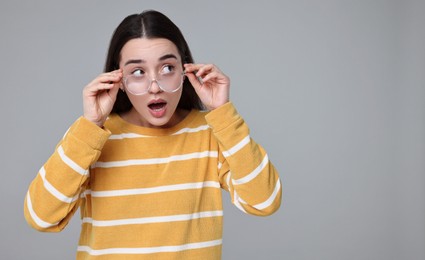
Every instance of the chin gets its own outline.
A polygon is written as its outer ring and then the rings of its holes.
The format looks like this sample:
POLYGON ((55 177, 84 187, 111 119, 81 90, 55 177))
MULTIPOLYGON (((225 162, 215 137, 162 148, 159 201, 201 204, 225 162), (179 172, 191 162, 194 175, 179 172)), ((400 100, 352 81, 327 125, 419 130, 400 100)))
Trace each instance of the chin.
POLYGON ((166 117, 159 118, 155 118, 153 117, 147 118, 147 122, 149 126, 149 127, 156 128, 165 128, 169 127, 170 122, 171 118, 172 117, 164 116, 166 117))

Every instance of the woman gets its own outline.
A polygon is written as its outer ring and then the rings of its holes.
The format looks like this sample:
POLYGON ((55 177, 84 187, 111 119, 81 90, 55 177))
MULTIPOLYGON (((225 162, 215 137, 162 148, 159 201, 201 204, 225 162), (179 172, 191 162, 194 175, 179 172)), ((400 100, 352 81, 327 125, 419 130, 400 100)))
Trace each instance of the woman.
POLYGON ((230 79, 212 64, 194 64, 187 44, 179 29, 164 15, 153 10, 126 17, 115 31, 110 44, 104 72, 83 89, 84 114, 70 128, 53 154, 40 170, 30 186, 25 200, 24 213, 29 224, 37 230, 55 232, 61 231, 79 207, 81 212, 82 227, 76 259, 221 259, 223 217, 220 187, 229 191, 233 202, 239 209, 247 213, 262 216, 271 214, 279 208, 281 199, 281 187, 279 178, 264 149, 250 138, 249 129, 229 100, 230 79))

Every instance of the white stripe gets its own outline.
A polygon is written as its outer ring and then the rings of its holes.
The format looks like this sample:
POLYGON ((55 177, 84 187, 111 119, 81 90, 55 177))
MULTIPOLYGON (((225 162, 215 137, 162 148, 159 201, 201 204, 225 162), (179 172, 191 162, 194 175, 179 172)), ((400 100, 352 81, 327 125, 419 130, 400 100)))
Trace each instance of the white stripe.
POLYGON ((246 145, 250 142, 250 136, 248 135, 241 141, 230 149, 226 151, 223 152, 223 154, 225 157, 229 157, 231 156, 240 150, 246 145))
POLYGON ((236 180, 232 180, 232 183, 235 185, 239 185, 247 183, 253 179, 260 174, 262 170, 266 167, 269 161, 268 158, 267 153, 264 158, 260 164, 254 171, 242 178, 236 180))
POLYGON ((262 210, 268 207, 272 204, 276 197, 281 187, 280 181, 278 178, 277 184, 276 182, 275 188, 272 194, 265 202, 255 205, 254 204, 254 208, 259 209, 257 210, 262 210))
POLYGON ((83 223, 91 223, 93 226, 106 227, 125 225, 143 224, 160 223, 171 222, 186 221, 196 219, 214 217, 218 217, 223 216, 223 211, 205 211, 207 212, 202 212, 191 214, 174 215, 168 216, 153 217, 137 218, 128 219, 110 220, 100 221, 102 220, 94 220, 90 218, 83 218, 83 223))
MULTIPOLYGON (((108 138, 111 140, 129 139, 134 138, 150 138, 154 136, 136 134, 138 133, 122 133, 120 134, 112 135, 108 138)), ((185 133, 193 133, 198 132, 209 129, 209 126, 207 125, 203 125, 196 128, 184 128, 172 134, 173 135, 177 135, 185 133)))
POLYGON ((62 138, 63 139, 65 139, 66 136, 70 130, 70 129, 69 127, 62 138))
POLYGON ((123 134, 109 135, 111 136, 107 139, 114 140, 130 138, 148 138, 152 136, 150 136, 137 134, 135 133, 121 133, 123 134))
POLYGON ((43 166, 40 170, 40 175, 43 181, 44 187, 57 199, 66 203, 71 203, 78 199, 78 195, 72 198, 66 196, 59 191, 47 180, 45 176, 46 174, 44 167, 43 166))
POLYGON ((175 161, 180 161, 194 159, 198 159, 208 157, 214 157, 214 158, 218 157, 218 153, 215 151, 203 151, 205 152, 194 153, 179 155, 172 156, 164 158, 141 159, 139 159, 122 161, 100 162, 99 161, 95 163, 95 167, 104 168, 121 167, 139 165, 147 165, 164 164, 169 163, 175 161))
POLYGON ((100 255, 119 254, 148 254, 168 252, 176 252, 194 249, 199 249, 209 247, 218 246, 222 244, 222 238, 217 240, 208 241, 204 242, 192 243, 175 246, 168 246, 136 248, 112 248, 96 250, 91 248, 88 246, 78 246, 78 251, 82 252, 86 252, 91 255, 96 255, 96 256, 100 255))
POLYGON ((231 177, 231 173, 229 170, 228 175, 226 179, 227 186, 228 186, 230 190, 230 183, 231 177))
POLYGON ((136 195, 149 194, 163 192, 176 191, 181 190, 196 189, 200 189, 209 187, 216 188, 220 188, 220 184, 218 182, 210 181, 205 182, 189 183, 172 185, 153 187, 149 188, 131 189, 121 190, 99 191, 91 191, 91 197, 108 197, 121 196, 136 195))
POLYGON ((222 170, 221 169, 223 165, 220 161, 217 166, 218 170, 222 170))
POLYGON ((84 169, 81 167, 66 155, 64 151, 62 146, 59 146, 58 151, 59 154, 63 162, 69 166, 71 168, 78 173, 82 175, 87 175, 88 171, 89 170, 84 169))
POLYGON ((210 128, 208 125, 201 125, 201 126, 194 128, 184 128, 174 133, 173 134, 173 135, 177 135, 185 133, 193 133, 202 131, 206 130, 210 128))
POLYGON ((45 229, 51 227, 55 226, 59 223, 56 223, 52 224, 44 221, 38 217, 38 216, 33 209, 31 200, 29 192, 27 194, 27 207, 32 219, 33 219, 36 224, 40 227, 45 229))
POLYGON ((244 209, 240 203, 241 200, 242 202, 242 200, 238 195, 235 189, 234 191, 234 205, 240 210, 245 213, 247 213, 245 209, 244 209))

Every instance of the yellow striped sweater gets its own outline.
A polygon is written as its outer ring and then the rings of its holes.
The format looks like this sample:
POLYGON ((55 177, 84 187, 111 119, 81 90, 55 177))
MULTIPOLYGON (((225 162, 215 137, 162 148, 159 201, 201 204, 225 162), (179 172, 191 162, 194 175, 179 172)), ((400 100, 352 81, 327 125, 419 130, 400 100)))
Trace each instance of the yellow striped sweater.
POLYGON ((30 186, 25 199, 24 212, 27 222, 39 231, 58 232, 65 227, 76 210, 80 207, 82 227, 77 253, 77 259, 221 259, 221 254, 223 218, 221 188, 230 192, 233 204, 246 213, 263 216, 271 214, 279 208, 281 199, 281 184, 277 173, 263 148, 250 138, 248 127, 230 102, 211 112, 191 111, 185 119, 174 127, 165 129, 145 128, 129 124, 115 114, 110 115, 103 130, 82 117, 72 125, 49 159, 40 170, 30 186))

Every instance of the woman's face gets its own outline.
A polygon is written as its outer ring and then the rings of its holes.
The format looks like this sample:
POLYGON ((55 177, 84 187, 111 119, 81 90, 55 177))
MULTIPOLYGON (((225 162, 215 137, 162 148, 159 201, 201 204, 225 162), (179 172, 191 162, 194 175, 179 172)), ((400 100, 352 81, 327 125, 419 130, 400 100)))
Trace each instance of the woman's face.
POLYGON ((167 92, 160 88, 156 80, 158 80, 160 85, 166 85, 167 82, 182 82, 182 61, 176 46, 169 40, 161 38, 154 39, 138 38, 129 41, 122 47, 121 54, 120 67, 123 71, 123 87, 127 94, 133 106, 129 113, 125 115, 131 122, 145 127, 160 128, 170 127, 180 122, 182 118, 176 111, 182 92, 182 87, 174 92, 167 92), (142 94, 131 90, 132 86, 144 85, 138 82, 145 82, 149 87, 146 93, 142 94), (131 84, 132 80, 136 83, 131 84))

